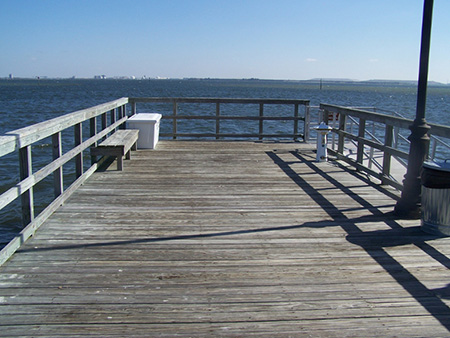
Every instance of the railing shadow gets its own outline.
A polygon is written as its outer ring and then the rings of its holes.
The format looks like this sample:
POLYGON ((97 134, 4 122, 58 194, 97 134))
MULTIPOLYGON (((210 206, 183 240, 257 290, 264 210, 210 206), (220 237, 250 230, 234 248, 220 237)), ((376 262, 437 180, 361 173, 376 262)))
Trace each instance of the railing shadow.
MULTIPOLYGON (((434 289, 429 289, 384 249, 388 247, 394 247, 412 244, 423 250, 427 254, 445 267, 450 268, 450 259, 425 242, 437 238, 434 236, 428 235, 422 232, 419 227, 404 228, 397 222, 395 217, 391 212, 386 214, 373 205, 363 197, 353 192, 347 187, 325 172, 320 167, 297 151, 290 152, 298 161, 307 166, 331 184, 342 194, 353 199, 372 214, 364 217, 366 219, 381 220, 392 229, 380 231, 363 232, 357 225, 362 219, 350 219, 337 207, 311 185, 292 168, 289 162, 285 161, 273 151, 266 154, 307 194, 334 220, 339 220, 339 224, 347 233, 346 239, 351 243, 358 245, 370 255, 384 270, 449 331, 450 331, 450 309, 440 298, 449 298, 450 292, 450 283, 446 288, 434 289)), ((375 188, 379 188, 374 183, 366 182, 375 188)))

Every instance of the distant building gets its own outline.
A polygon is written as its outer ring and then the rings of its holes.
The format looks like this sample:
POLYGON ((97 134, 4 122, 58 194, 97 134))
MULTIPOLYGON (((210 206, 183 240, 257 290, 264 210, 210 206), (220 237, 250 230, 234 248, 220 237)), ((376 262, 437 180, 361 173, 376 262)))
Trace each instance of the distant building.
POLYGON ((14 79, 14 78, 13 74, 9 74, 9 79, 14 79))
POLYGON ((94 79, 106 79, 106 75, 96 75, 95 74, 94 79))

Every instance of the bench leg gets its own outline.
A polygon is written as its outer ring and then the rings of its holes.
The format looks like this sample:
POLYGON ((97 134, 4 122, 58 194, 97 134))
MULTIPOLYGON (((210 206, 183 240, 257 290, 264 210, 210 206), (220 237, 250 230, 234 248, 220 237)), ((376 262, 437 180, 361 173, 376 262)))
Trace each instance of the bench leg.
POLYGON ((130 160, 131 158, 131 150, 129 150, 125 155, 127 160, 130 160))
POLYGON ((137 142, 135 142, 131 148, 134 152, 135 151, 137 150, 137 142))
POLYGON ((123 169, 123 156, 117 156, 117 167, 118 171, 122 171, 123 169))

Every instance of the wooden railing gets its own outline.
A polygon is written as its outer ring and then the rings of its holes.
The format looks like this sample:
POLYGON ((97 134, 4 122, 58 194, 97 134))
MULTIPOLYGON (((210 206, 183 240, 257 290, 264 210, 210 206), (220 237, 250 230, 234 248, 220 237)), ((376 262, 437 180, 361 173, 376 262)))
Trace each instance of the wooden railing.
POLYGON ((0 254, 0 265, 27 239, 34 234, 36 230, 98 167, 102 161, 91 160, 91 165, 86 165, 83 161, 83 152, 118 128, 122 128, 127 119, 126 112, 126 106, 129 98, 122 98, 117 100, 86 109, 78 111, 47 121, 9 132, 0 137, 0 157, 14 152, 18 153, 19 161, 20 181, 0 195, 0 210, 19 198, 21 199, 22 211, 22 221, 24 228, 19 235, 3 248, 0 254), (36 216, 33 188, 40 182, 53 174, 54 200, 36 216), (52 161, 43 167, 34 172, 32 166, 32 145, 47 138, 51 138, 52 149, 52 161), (65 188, 63 177, 63 166, 73 159, 75 163, 75 180, 65 188), (73 147, 64 153, 62 147, 62 133, 73 128, 73 147), (83 130, 89 130, 89 136, 83 137, 83 130))
POLYGON ((132 114, 137 113, 137 103, 170 103, 172 115, 163 114, 163 119, 168 119, 172 120, 170 132, 161 132, 160 137, 169 137, 175 139, 182 137, 195 138, 206 138, 208 137, 217 139, 228 138, 255 138, 259 139, 268 138, 289 138, 297 140, 299 138, 305 140, 309 140, 309 100, 279 99, 215 98, 174 98, 149 97, 145 98, 129 98, 132 108, 132 114), (258 127, 258 132, 223 132, 221 121, 232 121, 254 121, 258 127), (179 132, 179 124, 183 121, 188 121, 192 120, 213 121, 213 132, 196 132, 192 130, 188 132, 179 132), (281 132, 269 133, 265 132, 264 121, 292 121, 291 132, 281 132), (292 110, 291 116, 270 115, 266 114, 264 109, 265 105, 275 105, 290 106, 292 110), (222 106, 231 104, 247 105, 243 114, 235 115, 222 114, 222 106), (200 115, 194 111, 196 108, 191 108, 196 104, 203 105, 207 111, 207 114, 200 115), (252 116, 248 115, 249 110, 248 105, 257 105, 256 113, 252 116), (188 113, 180 113, 180 105, 189 105, 188 113), (304 121, 303 134, 299 130, 299 121, 304 121), (302 117, 299 111, 300 106, 304 107, 304 112, 302 117))
MULTIPOLYGON (((207 137, 219 139, 224 138, 274 138, 309 139, 310 109, 309 100, 269 99, 205 98, 123 98, 90 108, 78 111, 44 122, 9 132, 0 138, 0 157, 13 153, 18 153, 20 171, 19 180, 0 195, 0 211, 20 198, 22 207, 22 222, 25 229, 0 252, 0 265, 43 223, 103 162, 92 158, 89 164, 84 162, 88 148, 93 146, 118 128, 123 128, 127 119, 126 105, 131 102, 131 114, 137 113, 137 104, 146 112, 145 104, 161 104, 165 106, 150 112, 168 111, 166 105, 170 105, 171 114, 163 114, 163 119, 172 120, 170 131, 161 133, 161 137, 179 138, 183 137, 200 138, 207 137), (54 199, 36 216, 33 190, 36 185, 47 177, 53 178, 54 199), (32 166, 32 147, 45 139, 51 139, 52 152, 52 160, 34 172, 32 166), (189 120, 213 121, 212 131, 206 132, 179 132, 180 125, 189 120), (254 121, 257 132, 248 132, 239 128, 240 132, 224 132, 223 121, 254 121), (64 180, 63 167, 74 161, 74 180, 68 185, 64 180), (265 121, 290 122, 274 132, 267 132, 265 121), (63 148, 62 132, 73 133, 72 146, 63 148), (269 114, 265 109, 266 105, 279 105, 283 108, 269 114), (244 111, 239 108, 227 109, 231 105, 246 105, 244 111), (249 115, 250 108, 256 108, 254 115, 249 115), (299 121, 303 121, 303 132, 300 131, 299 121), (195 111, 201 107, 202 115, 195 111), (285 114, 287 106, 289 115, 285 114)), ((324 117, 339 115, 338 127, 333 130, 338 136, 337 156, 358 168, 378 178, 384 183, 402 189, 401 183, 391 178, 391 157, 408 158, 407 150, 395 147, 393 128, 408 129, 413 120, 376 113, 364 110, 325 104, 321 104, 320 108, 324 117), (364 153, 366 146, 383 151, 383 161, 379 171, 363 166, 364 153), (346 158, 343 151, 346 140, 351 140, 357 143, 356 161, 346 158), (382 125, 384 129, 381 141, 373 139, 367 132, 369 122, 382 125), (351 118, 358 120, 358 130, 356 134, 348 130, 348 122, 351 118)), ((430 134, 450 139, 450 127, 431 124, 430 134)))
POLYGON ((124 128, 127 118, 127 104, 131 102, 131 114, 136 114, 136 103, 171 103, 172 115, 163 114, 164 119, 172 119, 172 132, 160 135, 173 138, 186 137, 211 137, 220 138, 231 137, 263 139, 269 137, 304 139, 309 138, 309 100, 260 99, 205 98, 123 98, 107 103, 61 116, 54 119, 9 132, 0 137, 0 158, 17 152, 19 166, 19 176, 18 183, 9 185, 0 196, 0 211, 20 199, 23 231, 0 251, 0 265, 10 257, 43 223, 104 161, 93 158, 89 163, 83 160, 91 155, 86 151, 119 128, 124 128), (223 120, 256 121, 258 128, 258 133, 222 133, 220 124, 223 120), (185 133, 178 132, 178 125, 183 120, 215 120, 215 133, 204 133, 192 131, 185 133), (35 187, 46 178, 53 179, 54 196, 46 206, 41 207, 41 201, 35 202, 35 187), (41 167, 33 171, 32 148, 39 148, 40 142, 51 144, 51 158, 41 167), (221 107, 225 104, 254 105, 258 107, 256 116, 238 115, 221 115, 221 107), (179 104, 214 104, 213 115, 195 115, 191 109, 187 114, 179 115, 179 104), (266 133, 263 121, 292 121, 291 132, 266 133), (276 114, 268 116, 264 109, 265 105, 292 106, 292 116, 276 114), (73 170, 73 180, 66 180, 67 172, 63 168, 73 170), (305 121, 303 133, 299 133, 299 121, 305 121), (304 110, 304 115, 300 115, 300 105, 304 110), (67 132, 72 141, 67 143, 67 132), (35 214, 37 204, 41 210, 35 214))
MULTIPOLYGON (((392 157, 408 160, 409 145, 400 146, 398 139, 393 135, 396 135, 398 129, 404 130, 404 134, 410 134, 409 128, 412 124, 414 120, 382 114, 361 109, 351 108, 327 104, 320 104, 320 108, 325 122, 337 116, 337 127, 332 128, 332 132, 338 135, 337 149, 330 149, 338 158, 345 161, 358 169, 367 173, 379 179, 384 184, 388 184, 400 190, 404 189, 402 183, 392 178, 391 169, 392 157), (364 165, 364 154, 367 147, 371 149, 375 149, 382 152, 382 160, 379 166, 379 170, 364 165), (344 154, 344 146, 348 140, 355 142, 356 146, 356 159, 350 158, 344 154), (369 124, 378 125, 378 135, 374 135, 375 132, 370 133, 369 124), (351 121, 357 122, 357 129, 355 133, 350 129, 352 124, 351 121)), ((450 127, 431 123, 429 123, 430 127, 429 135, 438 136, 446 139, 450 139, 450 127)), ((435 147, 432 147, 430 151, 435 152, 435 147)))

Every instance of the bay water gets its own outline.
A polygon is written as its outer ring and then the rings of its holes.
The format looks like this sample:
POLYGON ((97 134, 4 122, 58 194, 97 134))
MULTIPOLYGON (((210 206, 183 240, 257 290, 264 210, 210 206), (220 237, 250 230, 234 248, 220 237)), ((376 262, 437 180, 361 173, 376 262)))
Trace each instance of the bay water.
MULTIPOLYGON (((127 80, 49 79, 2 79, 0 83, 0 134, 40 122, 78 110, 90 107, 122 97, 199 97, 309 99, 312 106, 317 106, 321 103, 358 107, 375 107, 388 111, 395 111, 412 120, 415 115, 417 92, 416 86, 402 83, 366 83, 323 82, 321 88, 318 82, 263 80, 178 79, 150 80, 127 80)), ((450 126, 450 85, 428 87, 426 121, 450 126)), ((0 247, 8 242, 21 229, 19 200, 0 212, 0 247)), ((16 153, 2 157, 0 168, 0 194, 18 182, 18 166, 16 153)), ((43 142, 33 146, 33 165, 46 162, 51 154, 50 144, 43 142)), ((49 198, 47 190, 51 191, 51 182, 44 181, 41 188, 36 189, 35 200, 39 206, 40 199, 44 200, 49 198)), ((171 115, 171 108, 164 107, 151 111, 171 115)), ((234 125, 235 131, 245 133, 246 125, 234 125)), ((165 128, 164 119, 161 128, 165 128)))

